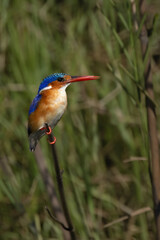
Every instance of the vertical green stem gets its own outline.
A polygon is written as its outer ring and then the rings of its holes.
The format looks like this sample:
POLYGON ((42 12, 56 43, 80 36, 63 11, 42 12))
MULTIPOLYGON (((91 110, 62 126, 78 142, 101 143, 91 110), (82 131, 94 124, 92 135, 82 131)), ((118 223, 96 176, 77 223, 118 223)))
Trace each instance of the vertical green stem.
MULTIPOLYGON (((66 201, 66 197, 65 196, 63 183, 62 178, 62 174, 59 165, 58 157, 56 151, 54 144, 51 144, 51 147, 52 153, 55 169, 57 181, 60 198, 64 213, 69 229, 70 235, 72 240, 76 240, 75 232, 74 231, 72 222, 70 216, 68 208, 66 201)), ((53 142, 53 137, 51 133, 48 136, 50 142, 53 142)), ((46 122, 46 127, 48 133, 50 130, 48 125, 46 122)))

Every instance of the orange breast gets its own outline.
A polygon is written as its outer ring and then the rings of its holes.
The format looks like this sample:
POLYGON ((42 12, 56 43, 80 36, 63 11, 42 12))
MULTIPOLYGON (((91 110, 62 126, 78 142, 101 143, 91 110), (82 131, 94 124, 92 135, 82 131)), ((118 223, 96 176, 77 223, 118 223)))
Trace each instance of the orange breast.
MULTIPOLYGON (((50 89, 52 90, 47 90, 43 92, 42 93, 42 97, 38 105, 36 110, 32 113, 30 114, 29 119, 29 125, 32 131, 36 131, 40 128, 43 127, 45 122, 46 122, 49 124, 53 123, 60 115, 60 118, 63 114, 66 108, 67 104, 67 98, 65 90, 59 89, 50 89)), ((56 121, 55 124, 56 126, 56 121)))

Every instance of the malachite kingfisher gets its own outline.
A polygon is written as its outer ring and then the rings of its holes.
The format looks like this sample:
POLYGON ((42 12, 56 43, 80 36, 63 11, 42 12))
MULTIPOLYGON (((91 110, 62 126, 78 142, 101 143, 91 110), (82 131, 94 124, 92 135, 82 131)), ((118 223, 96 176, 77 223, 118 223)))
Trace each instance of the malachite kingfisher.
POLYGON ((46 123, 53 129, 61 118, 67 106, 67 100, 66 89, 71 83, 81 81, 95 80, 99 78, 99 76, 71 76, 67 74, 63 73, 55 73, 43 79, 41 83, 40 84, 38 92, 36 96, 33 100, 30 107, 29 111, 28 128, 28 132, 30 147, 30 151, 34 151, 39 140, 46 132, 45 123, 46 123))

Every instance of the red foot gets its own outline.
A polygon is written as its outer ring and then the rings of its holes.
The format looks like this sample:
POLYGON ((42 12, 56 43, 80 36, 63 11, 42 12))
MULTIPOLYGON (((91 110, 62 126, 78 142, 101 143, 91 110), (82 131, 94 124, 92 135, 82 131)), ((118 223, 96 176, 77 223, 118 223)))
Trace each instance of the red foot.
POLYGON ((54 135, 54 139, 51 143, 49 140, 48 138, 49 145, 50 144, 55 144, 56 140, 56 137, 54 135))
MULTIPOLYGON (((43 131, 45 128, 46 131, 45 130, 46 135, 50 135, 52 131, 51 127, 49 126, 48 125, 49 131, 46 129, 46 127, 42 128, 43 131)), ((56 137, 54 135, 54 139, 51 143, 48 138, 49 145, 50 144, 55 144, 56 140, 56 137)))
POLYGON ((52 130, 50 126, 48 126, 49 130, 48 132, 46 128, 46 134, 49 135, 51 134, 52 130))

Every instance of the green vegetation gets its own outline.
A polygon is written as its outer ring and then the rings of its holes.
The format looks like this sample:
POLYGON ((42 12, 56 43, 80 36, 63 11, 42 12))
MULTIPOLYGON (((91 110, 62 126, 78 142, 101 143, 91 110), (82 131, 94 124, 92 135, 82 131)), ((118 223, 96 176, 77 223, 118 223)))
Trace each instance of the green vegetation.
MULTIPOLYGON (((142 208, 153 207, 152 193, 148 169, 148 158, 149 152, 147 131, 143 72, 145 67, 142 61, 139 34, 142 24, 146 20, 150 35, 149 53, 153 52, 153 78, 155 89, 155 102, 159 107, 160 86, 159 82, 160 70, 160 49, 158 44, 160 40, 160 15, 154 16, 160 9, 158 1, 146 1, 146 14, 142 20, 137 6, 138 34, 134 29, 132 7, 129 0, 117 1, 110 0, 106 1, 43 0, 37 1, 31 0, 27 1, 21 0, 0 0, 0 97, 1 107, 0 122, 1 126, 0 137, 0 204, 0 235, 1 240, 41 240, 62 239, 61 227, 50 219, 44 209, 45 205, 51 206, 33 154, 29 150, 27 132, 27 122, 29 106, 38 89, 39 84, 44 77, 55 72, 63 72, 73 75, 98 75, 102 78, 96 81, 72 84, 67 90, 68 96, 68 108, 58 126, 53 130, 57 139, 56 146, 61 168, 64 169, 63 180, 68 204, 78 240, 86 240, 92 238, 96 240, 105 239, 111 240, 126 239, 150 240, 154 238, 155 231, 153 211, 149 211, 144 213, 104 228, 105 225, 142 208)), ((55 173, 50 151, 45 136, 40 142, 50 171, 55 182, 55 173)), ((158 106, 156 114, 159 118, 160 111, 158 106)))

